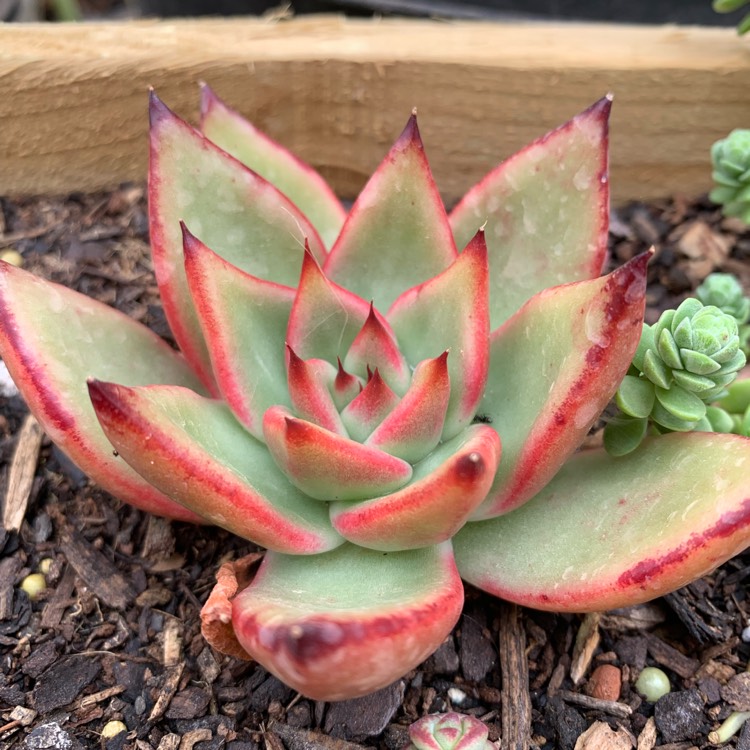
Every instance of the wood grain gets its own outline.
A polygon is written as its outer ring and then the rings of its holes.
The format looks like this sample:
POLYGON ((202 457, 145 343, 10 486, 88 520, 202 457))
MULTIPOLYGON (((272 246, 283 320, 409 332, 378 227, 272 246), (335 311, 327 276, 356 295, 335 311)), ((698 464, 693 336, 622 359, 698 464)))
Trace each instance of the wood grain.
POLYGON ((710 185, 708 148, 731 129, 750 125, 750 39, 739 39, 731 29, 619 26, 600 24, 490 23, 352 19, 324 16, 276 22, 240 19, 57 25, 0 25, 0 194, 63 192, 111 186, 125 180, 143 180, 146 166, 146 90, 151 84, 177 112, 195 120, 198 80, 204 80, 257 124, 324 172, 342 197, 354 196, 405 122, 414 104, 419 107, 422 129, 438 183, 449 202, 516 148, 559 124, 607 92, 616 94, 612 131, 612 185, 617 199, 701 192, 710 185))

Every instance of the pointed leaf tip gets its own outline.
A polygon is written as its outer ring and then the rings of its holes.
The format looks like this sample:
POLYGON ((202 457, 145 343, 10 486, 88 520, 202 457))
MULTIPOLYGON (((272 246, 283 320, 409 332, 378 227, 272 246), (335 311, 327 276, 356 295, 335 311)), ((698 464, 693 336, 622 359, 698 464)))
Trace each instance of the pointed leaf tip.
POLYGON ((149 123, 152 128, 156 126, 165 120, 176 116, 172 111, 159 97, 153 88, 149 89, 149 123))
POLYGON ((220 99, 209 85, 204 82, 200 82, 200 116, 202 121, 213 107, 218 105, 222 102, 220 99))

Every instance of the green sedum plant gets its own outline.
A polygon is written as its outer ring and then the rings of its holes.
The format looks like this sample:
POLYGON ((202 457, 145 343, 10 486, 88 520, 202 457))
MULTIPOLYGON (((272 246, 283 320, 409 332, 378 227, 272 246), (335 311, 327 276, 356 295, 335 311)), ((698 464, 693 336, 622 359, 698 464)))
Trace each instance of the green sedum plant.
POLYGON ((734 318, 737 322, 741 348, 747 357, 750 352, 750 297, 746 296, 740 282, 737 277, 730 273, 711 273, 696 290, 696 297, 705 305, 713 305, 734 318))
POLYGON ((726 389, 746 363, 746 356, 741 349, 737 322, 734 316, 724 312, 717 307, 704 305, 698 298, 687 298, 677 309, 664 311, 654 326, 644 325, 639 344, 629 371, 618 388, 615 401, 622 413, 607 423, 604 433, 605 448, 614 456, 623 455, 635 449, 645 437, 651 425, 659 432, 696 430, 731 432, 731 420, 725 411, 710 404, 728 394, 726 389))
POLYGON ((447 215, 430 171, 414 115, 347 215, 319 175, 259 132, 204 87, 199 131, 182 121, 155 96, 151 98, 149 207, 154 269, 179 353, 142 326, 96 301, 0 263, 0 353, 32 410, 53 440, 99 484, 136 507, 179 520, 217 524, 268 549, 256 572, 249 559, 223 566, 202 615, 205 636, 222 651, 258 661, 294 688, 316 699, 336 700, 369 693, 407 673, 440 645, 460 616, 464 579, 498 596, 534 607, 565 611, 599 610, 644 601, 685 584, 742 550, 750 539, 750 440, 737 434, 673 433, 651 438, 630 455, 615 459, 599 448, 575 453, 623 380, 640 341, 643 322, 647 253, 604 277, 608 213, 607 132, 610 99, 604 99, 495 168, 447 215))
POLYGON ((750 129, 736 129, 725 138, 714 143, 711 149, 711 154, 713 169, 712 176, 716 186, 709 193, 710 200, 722 205, 724 216, 737 217, 750 225, 750 129))

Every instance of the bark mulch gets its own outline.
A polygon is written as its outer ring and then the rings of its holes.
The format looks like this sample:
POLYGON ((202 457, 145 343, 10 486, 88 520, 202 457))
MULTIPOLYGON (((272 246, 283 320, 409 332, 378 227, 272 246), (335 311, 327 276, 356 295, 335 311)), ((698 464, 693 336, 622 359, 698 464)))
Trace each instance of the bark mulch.
MULTIPOLYGON (((652 604, 586 617, 525 611, 469 588, 464 613, 453 635, 423 665, 389 688, 359 700, 325 704, 304 699, 257 665, 223 657, 206 646, 199 633, 199 613, 220 563, 254 550, 225 531, 165 522, 123 505, 90 483, 42 434, 5 378, 0 377, 0 498, 4 498, 5 528, 0 527, 0 750, 44 748, 130 750, 355 750, 360 747, 403 748, 408 724, 425 713, 453 709, 481 717, 503 750, 533 747, 566 750, 669 749, 705 748, 708 732, 734 710, 750 708, 747 581, 750 555, 741 555, 697 583, 652 604), (633 683, 644 665, 662 666, 674 691, 654 705, 639 698, 633 683), (47 590, 34 602, 18 587, 25 575, 46 568, 47 590), (108 740, 100 732, 111 720, 123 721, 128 730, 108 740)), ((144 189, 128 185, 109 194, 0 201, 0 253, 19 252, 25 268, 109 303, 168 337, 149 260, 144 189)), ((650 267, 648 320, 653 322, 661 309, 676 304, 712 270, 734 271, 750 290, 750 235, 739 222, 723 220, 714 205, 677 198, 652 205, 632 205, 613 213, 611 240, 613 266, 652 245, 657 249, 650 267)), ((750 750, 750 729, 745 728, 729 746, 750 750)))

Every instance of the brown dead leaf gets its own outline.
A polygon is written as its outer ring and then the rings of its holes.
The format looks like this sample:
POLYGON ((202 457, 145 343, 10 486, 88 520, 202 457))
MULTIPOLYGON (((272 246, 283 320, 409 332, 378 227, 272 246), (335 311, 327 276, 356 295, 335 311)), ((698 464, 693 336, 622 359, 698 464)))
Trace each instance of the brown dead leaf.
POLYGON ((595 722, 592 726, 577 739, 574 750, 632 750, 634 744, 632 739, 628 733, 623 729, 613 730, 606 722, 595 722))
POLYGON ((731 242, 728 237, 714 230, 706 222, 698 220, 688 225, 677 241, 677 249, 686 259, 681 266, 692 282, 697 285, 716 268, 722 265, 727 258, 731 249, 731 242))

